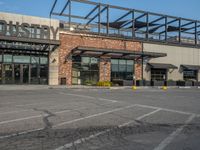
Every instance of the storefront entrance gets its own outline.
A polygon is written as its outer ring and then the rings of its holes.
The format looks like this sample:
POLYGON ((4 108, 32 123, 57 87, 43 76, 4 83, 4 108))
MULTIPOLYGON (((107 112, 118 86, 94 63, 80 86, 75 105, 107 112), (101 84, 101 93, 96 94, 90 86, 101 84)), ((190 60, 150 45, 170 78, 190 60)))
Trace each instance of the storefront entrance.
POLYGON ((1 56, 0 63, 0 84, 48 84, 48 56, 29 55, 15 54, 8 54, 4 53, 3 56, 1 53, 0 58, 1 56))

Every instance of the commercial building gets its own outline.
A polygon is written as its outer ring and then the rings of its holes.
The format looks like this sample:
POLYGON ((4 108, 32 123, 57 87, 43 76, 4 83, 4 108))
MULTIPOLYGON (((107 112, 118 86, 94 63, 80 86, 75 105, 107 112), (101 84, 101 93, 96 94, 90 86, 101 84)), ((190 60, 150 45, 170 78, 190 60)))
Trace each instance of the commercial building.
POLYGON ((111 81, 115 85, 133 85, 136 80, 138 85, 174 85, 175 81, 179 81, 178 85, 198 85, 200 80, 200 44, 199 40, 200 34, 200 21, 142 11, 133 9, 104 4, 95 3, 90 1, 70 0, 63 4, 63 8, 56 7, 59 2, 55 0, 51 10, 49 19, 14 14, 0 13, 0 84, 44 84, 57 85, 61 84, 66 85, 95 85, 100 81, 111 81), (77 8, 81 7, 83 11, 80 13, 77 8))

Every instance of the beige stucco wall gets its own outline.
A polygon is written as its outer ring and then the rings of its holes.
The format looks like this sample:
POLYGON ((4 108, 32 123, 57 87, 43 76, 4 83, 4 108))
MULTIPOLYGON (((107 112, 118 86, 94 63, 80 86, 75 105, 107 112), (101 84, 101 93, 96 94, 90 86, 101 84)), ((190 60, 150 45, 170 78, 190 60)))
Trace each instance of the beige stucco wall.
MULTIPOLYGON (((178 67, 178 69, 174 70, 169 70, 168 75, 168 79, 178 80, 182 80, 183 79, 183 75, 181 71, 180 70, 180 66, 181 64, 192 65, 200 65, 200 49, 194 48, 185 47, 175 46, 164 45, 154 44, 144 43, 144 46, 143 44, 144 51, 157 52, 167 53, 167 55, 166 57, 156 58, 149 60, 149 62, 154 63, 163 63, 172 64, 178 67)), ((146 71, 147 69, 147 67, 145 63, 144 64, 144 78, 148 80, 150 80, 150 71, 146 71)), ((200 73, 199 71, 198 78, 200 82, 200 73)))
POLYGON ((59 63, 59 56, 58 58, 59 54, 59 48, 55 50, 55 51, 50 54, 49 59, 49 85, 57 85, 59 84, 58 79, 59 63))

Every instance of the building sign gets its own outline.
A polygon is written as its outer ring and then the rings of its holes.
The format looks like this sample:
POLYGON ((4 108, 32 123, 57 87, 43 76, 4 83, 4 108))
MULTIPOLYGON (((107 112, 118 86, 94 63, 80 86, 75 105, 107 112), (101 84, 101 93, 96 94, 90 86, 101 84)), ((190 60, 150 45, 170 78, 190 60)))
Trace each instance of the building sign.
POLYGON ((54 28, 53 26, 42 25, 36 24, 22 23, 16 22, 15 24, 11 21, 8 22, 4 20, 0 20, 0 36, 11 36, 16 37, 29 38, 46 39, 51 39, 56 40, 57 35, 59 30, 58 27, 54 28))

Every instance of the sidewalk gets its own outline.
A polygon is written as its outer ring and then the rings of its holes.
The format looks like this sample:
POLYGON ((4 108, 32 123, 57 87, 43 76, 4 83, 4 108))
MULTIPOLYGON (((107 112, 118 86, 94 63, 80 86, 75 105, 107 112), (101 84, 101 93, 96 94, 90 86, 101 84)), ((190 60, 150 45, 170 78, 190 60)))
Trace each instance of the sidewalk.
MULTIPOLYGON (((16 90, 36 90, 53 89, 109 89, 113 90, 124 89, 132 89, 132 86, 128 86, 112 87, 106 87, 92 86, 76 85, 71 86, 59 85, 52 86, 50 85, 0 85, 0 91, 1 91, 5 90, 3 91, 16 90)), ((175 86, 171 87, 166 87, 169 89, 173 89, 177 88, 186 89, 196 88, 200 89, 200 87, 182 87, 175 86)), ((144 87, 140 86, 142 87, 137 87, 137 89, 152 89, 152 88, 156 89, 160 89, 163 87, 159 87, 145 86, 144 87)))

